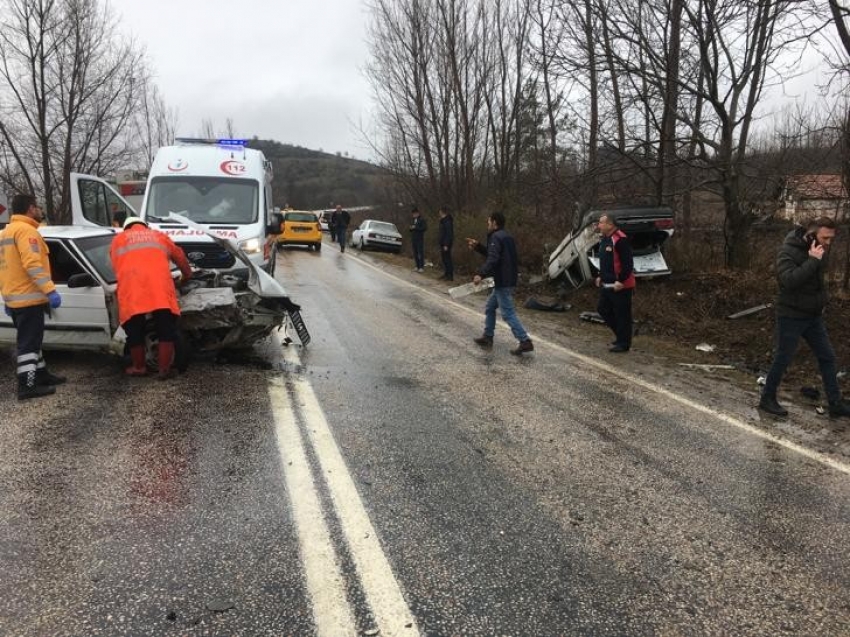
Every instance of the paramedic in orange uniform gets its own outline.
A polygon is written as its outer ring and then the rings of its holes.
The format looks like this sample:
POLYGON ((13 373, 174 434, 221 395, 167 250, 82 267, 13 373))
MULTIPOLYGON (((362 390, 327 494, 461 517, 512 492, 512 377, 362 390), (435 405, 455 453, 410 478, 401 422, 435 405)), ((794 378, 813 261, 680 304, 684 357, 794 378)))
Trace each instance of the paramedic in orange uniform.
POLYGON ((182 275, 179 285, 191 278, 191 267, 182 249, 162 232, 149 228, 145 221, 137 217, 128 217, 124 224, 124 231, 116 236, 112 244, 110 254, 117 281, 117 294, 119 310, 119 320, 126 333, 132 364, 124 373, 133 376, 142 376, 146 374, 144 335, 147 315, 152 314, 158 339, 159 378, 163 380, 173 376, 172 365, 174 361, 177 320, 180 312, 175 285, 171 272, 172 260, 179 268, 182 275))

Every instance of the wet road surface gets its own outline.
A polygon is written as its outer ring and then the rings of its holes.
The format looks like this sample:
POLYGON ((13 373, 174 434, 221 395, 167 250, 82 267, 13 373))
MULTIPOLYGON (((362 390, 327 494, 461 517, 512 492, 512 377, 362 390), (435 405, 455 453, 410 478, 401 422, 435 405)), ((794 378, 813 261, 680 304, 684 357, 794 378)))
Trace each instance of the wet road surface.
POLYGON ((201 360, 174 383, 122 378, 117 362, 104 356, 55 354, 48 359, 72 380, 52 397, 20 405, 14 400, 11 370, 0 386, 0 631, 1 635, 419 635, 426 636, 689 635, 850 635, 850 470, 844 463, 804 454, 718 415, 701 397, 660 395, 656 386, 617 369, 617 360, 589 366, 579 353, 589 344, 538 336, 536 353, 518 360, 507 352, 515 343, 502 325, 492 351, 481 351, 470 340, 481 332, 480 295, 457 305, 433 285, 420 289, 416 274, 375 268, 380 260, 326 247, 320 254, 294 249, 279 254, 278 274, 302 309, 314 342, 307 348, 264 342, 253 357, 223 364, 201 360))

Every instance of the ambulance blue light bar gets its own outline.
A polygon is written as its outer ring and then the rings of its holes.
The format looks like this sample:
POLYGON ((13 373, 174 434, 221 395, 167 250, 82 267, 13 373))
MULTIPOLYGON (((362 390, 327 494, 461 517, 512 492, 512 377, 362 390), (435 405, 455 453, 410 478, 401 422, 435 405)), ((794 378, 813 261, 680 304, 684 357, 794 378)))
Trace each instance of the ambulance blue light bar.
POLYGON ((225 138, 215 139, 193 138, 176 138, 176 143, 187 144, 201 144, 214 145, 229 149, 244 149, 247 145, 248 140, 242 139, 233 139, 225 138))

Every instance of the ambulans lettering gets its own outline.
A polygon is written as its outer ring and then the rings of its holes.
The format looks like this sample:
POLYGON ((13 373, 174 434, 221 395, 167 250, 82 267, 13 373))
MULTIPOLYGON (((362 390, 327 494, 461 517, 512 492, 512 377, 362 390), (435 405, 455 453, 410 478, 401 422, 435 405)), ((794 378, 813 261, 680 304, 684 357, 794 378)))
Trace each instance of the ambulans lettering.
MULTIPOLYGON (((205 232, 193 229, 162 229, 169 237, 175 237, 179 238, 184 237, 199 237, 208 236, 205 232)), ((210 230, 210 233, 223 238, 232 239, 238 239, 238 233, 235 231, 210 230)))

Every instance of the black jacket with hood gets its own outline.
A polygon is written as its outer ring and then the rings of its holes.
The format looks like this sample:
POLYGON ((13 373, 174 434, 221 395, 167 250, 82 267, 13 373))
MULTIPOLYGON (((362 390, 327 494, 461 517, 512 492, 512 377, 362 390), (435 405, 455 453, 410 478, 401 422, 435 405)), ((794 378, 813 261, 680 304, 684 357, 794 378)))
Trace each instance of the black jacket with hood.
POLYGON ((821 315, 826 305, 828 298, 827 288, 824 276, 827 268, 826 255, 820 260, 808 255, 812 239, 807 236, 804 228, 798 227, 786 236, 784 243, 778 252, 777 265, 777 276, 779 284, 779 295, 776 303, 778 316, 792 318, 813 318, 821 315))

